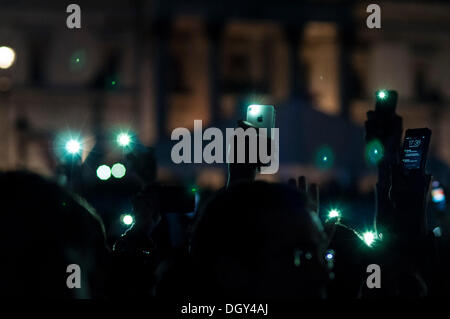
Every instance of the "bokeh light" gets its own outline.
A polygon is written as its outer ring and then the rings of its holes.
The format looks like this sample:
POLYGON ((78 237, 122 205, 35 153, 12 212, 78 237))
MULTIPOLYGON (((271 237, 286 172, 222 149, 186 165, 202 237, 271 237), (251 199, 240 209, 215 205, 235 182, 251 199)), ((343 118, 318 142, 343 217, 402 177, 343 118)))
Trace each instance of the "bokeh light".
POLYGON ((75 51, 70 57, 69 64, 71 72, 72 71, 78 71, 82 70, 86 63, 86 55, 85 51, 81 50, 77 50, 79 51, 75 51))
POLYGON ((445 197, 444 190, 441 188, 436 189, 432 190, 431 195, 432 193, 432 201, 436 203, 439 203, 445 201, 445 197))
POLYGON ((297 268, 298 267, 301 265, 301 253, 303 253, 299 250, 297 248, 294 252, 294 264, 297 268))
POLYGON ((100 180, 108 180, 111 176, 111 170, 109 166, 105 165, 102 165, 98 167, 96 172, 97 176, 100 180))
POLYGON ((315 157, 315 165, 321 169, 326 170, 332 168, 334 163, 335 158, 333 150, 329 146, 325 145, 322 145, 317 151, 315 157))
POLYGON ((442 229, 438 226, 439 227, 435 227, 433 230, 434 236, 437 237, 442 237, 442 229))
POLYGON ((384 149, 383 145, 379 140, 375 139, 367 143, 365 152, 366 156, 366 159, 369 164, 374 165, 378 164, 383 158, 384 156, 384 149))
POLYGON ((0 68, 3 69, 7 69, 11 67, 15 61, 16 57, 15 51, 11 48, 6 46, 0 46, 0 68))
POLYGON ((123 164, 119 163, 117 163, 112 166, 111 171, 112 176, 119 179, 124 177, 126 173, 126 168, 123 164))
POLYGON ((119 87, 119 80, 117 76, 115 75, 111 76, 108 76, 105 81, 105 85, 106 89, 114 91, 115 90, 119 87))

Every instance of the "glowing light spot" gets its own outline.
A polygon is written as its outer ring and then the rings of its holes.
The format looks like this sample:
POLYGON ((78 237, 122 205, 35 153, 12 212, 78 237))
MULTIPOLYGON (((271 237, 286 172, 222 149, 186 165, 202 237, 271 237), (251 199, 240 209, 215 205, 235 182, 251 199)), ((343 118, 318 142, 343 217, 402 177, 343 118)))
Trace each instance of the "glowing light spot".
POLYGON ((126 173, 126 168, 123 164, 119 163, 117 163, 112 166, 111 171, 112 176, 119 179, 124 177, 126 173))
POLYGON ((97 176, 100 180, 108 180, 111 176, 111 170, 109 166, 105 165, 102 165, 98 167, 96 172, 97 176))
POLYGON ((329 169, 333 166, 334 162, 334 153, 332 149, 328 146, 326 145, 322 145, 317 151, 315 157, 315 164, 320 168, 325 170, 329 169))
POLYGON ((3 69, 7 69, 12 66, 15 61, 16 57, 15 51, 11 48, 6 46, 1 46, 0 49, 0 68, 3 69))
POLYGON ((331 209, 328 214, 328 217, 331 218, 337 218, 341 216, 341 212, 339 210, 335 209, 331 209))
POLYGON ((436 203, 444 202, 445 201, 445 197, 444 190, 441 188, 436 189, 432 190, 431 195, 432 193, 432 201, 436 203))
POLYGON ((131 136, 127 133, 120 133, 117 137, 117 142, 120 146, 125 147, 130 145, 131 141, 131 136))
POLYGON ((369 231, 362 233, 362 238, 364 242, 365 242, 367 246, 371 247, 375 241, 376 239, 376 234, 373 232, 369 231))
POLYGON ((133 216, 129 214, 125 214, 121 216, 121 220, 123 224, 128 226, 132 224, 133 224, 134 220, 133 216))
POLYGON ((74 139, 70 139, 66 144, 65 147, 66 151, 71 154, 78 154, 81 150, 81 143, 78 141, 74 139))
POLYGON ((301 265, 301 253, 303 253, 299 250, 297 248, 294 252, 294 264, 297 268, 298 267, 301 265))
POLYGON ((77 50, 70 56, 69 67, 71 71, 77 72, 81 71, 84 67, 86 63, 86 54, 84 50, 77 50))
POLYGON ((384 100, 386 98, 387 98, 388 95, 386 91, 384 90, 382 90, 378 92, 378 97, 379 99, 384 100))
POLYGON ((250 105, 249 107, 248 105, 248 110, 249 114, 253 116, 257 116, 261 111, 261 105, 250 105))
POLYGON ((334 266, 334 261, 335 253, 333 249, 330 249, 326 251, 325 258, 327 264, 329 269, 332 269, 334 266))
POLYGON ((375 140, 370 141, 366 146, 366 150, 365 151, 366 155, 366 159, 369 164, 374 165, 378 164, 382 159, 384 156, 384 149, 383 145, 380 141, 375 139, 375 140))
POLYGON ((435 227, 433 230, 434 235, 437 237, 442 237, 442 231, 440 227, 435 227))

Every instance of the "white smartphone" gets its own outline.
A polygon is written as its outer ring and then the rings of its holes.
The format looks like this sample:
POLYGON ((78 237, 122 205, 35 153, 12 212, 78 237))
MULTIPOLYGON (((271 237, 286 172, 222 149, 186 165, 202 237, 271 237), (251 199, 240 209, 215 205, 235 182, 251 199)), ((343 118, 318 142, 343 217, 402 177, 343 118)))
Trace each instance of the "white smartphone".
POLYGON ((271 128, 275 128, 275 109, 273 105, 259 105, 253 104, 248 106, 247 111, 247 117, 246 121, 258 128, 266 128, 268 137, 271 138, 271 128))

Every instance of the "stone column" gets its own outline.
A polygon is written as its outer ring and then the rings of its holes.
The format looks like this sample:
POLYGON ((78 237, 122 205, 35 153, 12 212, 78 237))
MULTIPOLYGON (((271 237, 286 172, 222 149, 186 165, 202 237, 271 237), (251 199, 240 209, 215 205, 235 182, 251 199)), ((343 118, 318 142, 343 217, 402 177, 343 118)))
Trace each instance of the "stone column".
POLYGON ((221 95, 220 70, 220 64, 222 56, 223 43, 224 23, 215 21, 206 23, 208 39, 208 46, 209 50, 208 55, 209 88, 210 114, 211 124, 214 125, 220 118, 220 99, 221 95))

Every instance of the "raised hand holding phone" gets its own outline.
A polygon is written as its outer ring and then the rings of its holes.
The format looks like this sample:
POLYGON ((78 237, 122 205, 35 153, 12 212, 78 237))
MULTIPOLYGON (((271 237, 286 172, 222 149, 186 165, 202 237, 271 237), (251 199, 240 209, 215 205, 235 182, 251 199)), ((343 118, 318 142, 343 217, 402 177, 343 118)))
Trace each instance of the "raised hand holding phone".
POLYGON ((405 174, 415 173, 419 173, 423 174, 425 170, 426 165, 429 146, 431 135, 431 130, 425 128, 420 129, 410 129, 406 131, 403 148, 401 156, 401 163, 405 174))
POLYGON ((367 112, 367 121, 365 122, 366 140, 367 146, 374 142, 383 146, 382 155, 377 162, 378 172, 378 181, 376 186, 377 206, 377 210, 374 221, 374 228, 378 231, 382 232, 393 223, 393 210, 392 203, 389 198, 389 192, 391 185, 392 170, 399 162, 399 158, 402 134, 402 118, 396 114, 396 106, 398 98, 397 92, 393 90, 379 90, 375 92, 375 109, 367 112))
POLYGON ((247 111, 247 122, 253 126, 257 128, 263 128, 267 129, 267 136, 271 139, 271 129, 275 127, 275 109, 273 105, 258 105, 254 104, 248 106, 247 111))
POLYGON ((365 122, 366 138, 366 142, 370 142, 374 140, 381 142, 384 148, 384 156, 379 163, 379 165, 393 165, 397 163, 401 143, 402 131, 402 118, 396 114, 396 108, 398 96, 397 92, 393 90, 380 90, 375 92, 375 110, 367 112, 367 121, 365 122))
MULTIPOLYGON (((254 104, 247 107, 247 121, 239 120, 237 123, 237 127, 243 129, 244 131, 251 128, 256 129, 257 138, 256 145, 254 149, 258 150, 260 138, 264 138, 264 136, 260 136, 261 133, 259 129, 266 129, 267 147, 267 154, 271 154, 272 150, 271 149, 272 129, 275 125, 275 110, 273 105, 258 105, 254 104)), ((254 180, 261 167, 267 165, 260 162, 259 155, 259 151, 257 151, 257 162, 252 164, 249 160, 249 156, 250 148, 249 141, 245 140, 245 163, 238 163, 236 155, 237 153, 237 147, 236 135, 235 138, 234 143, 228 147, 233 147, 233 153, 234 160, 228 164, 228 177, 227 186, 238 181, 248 180, 254 180)))
POLYGON ((407 234, 406 238, 420 238, 426 236, 427 232, 427 222, 426 215, 427 201, 431 178, 425 171, 431 134, 431 130, 425 128, 419 129, 407 130, 401 154, 401 164, 394 169, 392 175, 392 180, 391 199, 393 203, 395 216, 392 230, 398 234, 407 234))
POLYGON ((387 117, 395 115, 398 97, 398 93, 394 90, 379 90, 375 92, 376 98, 375 112, 382 114, 387 117))

